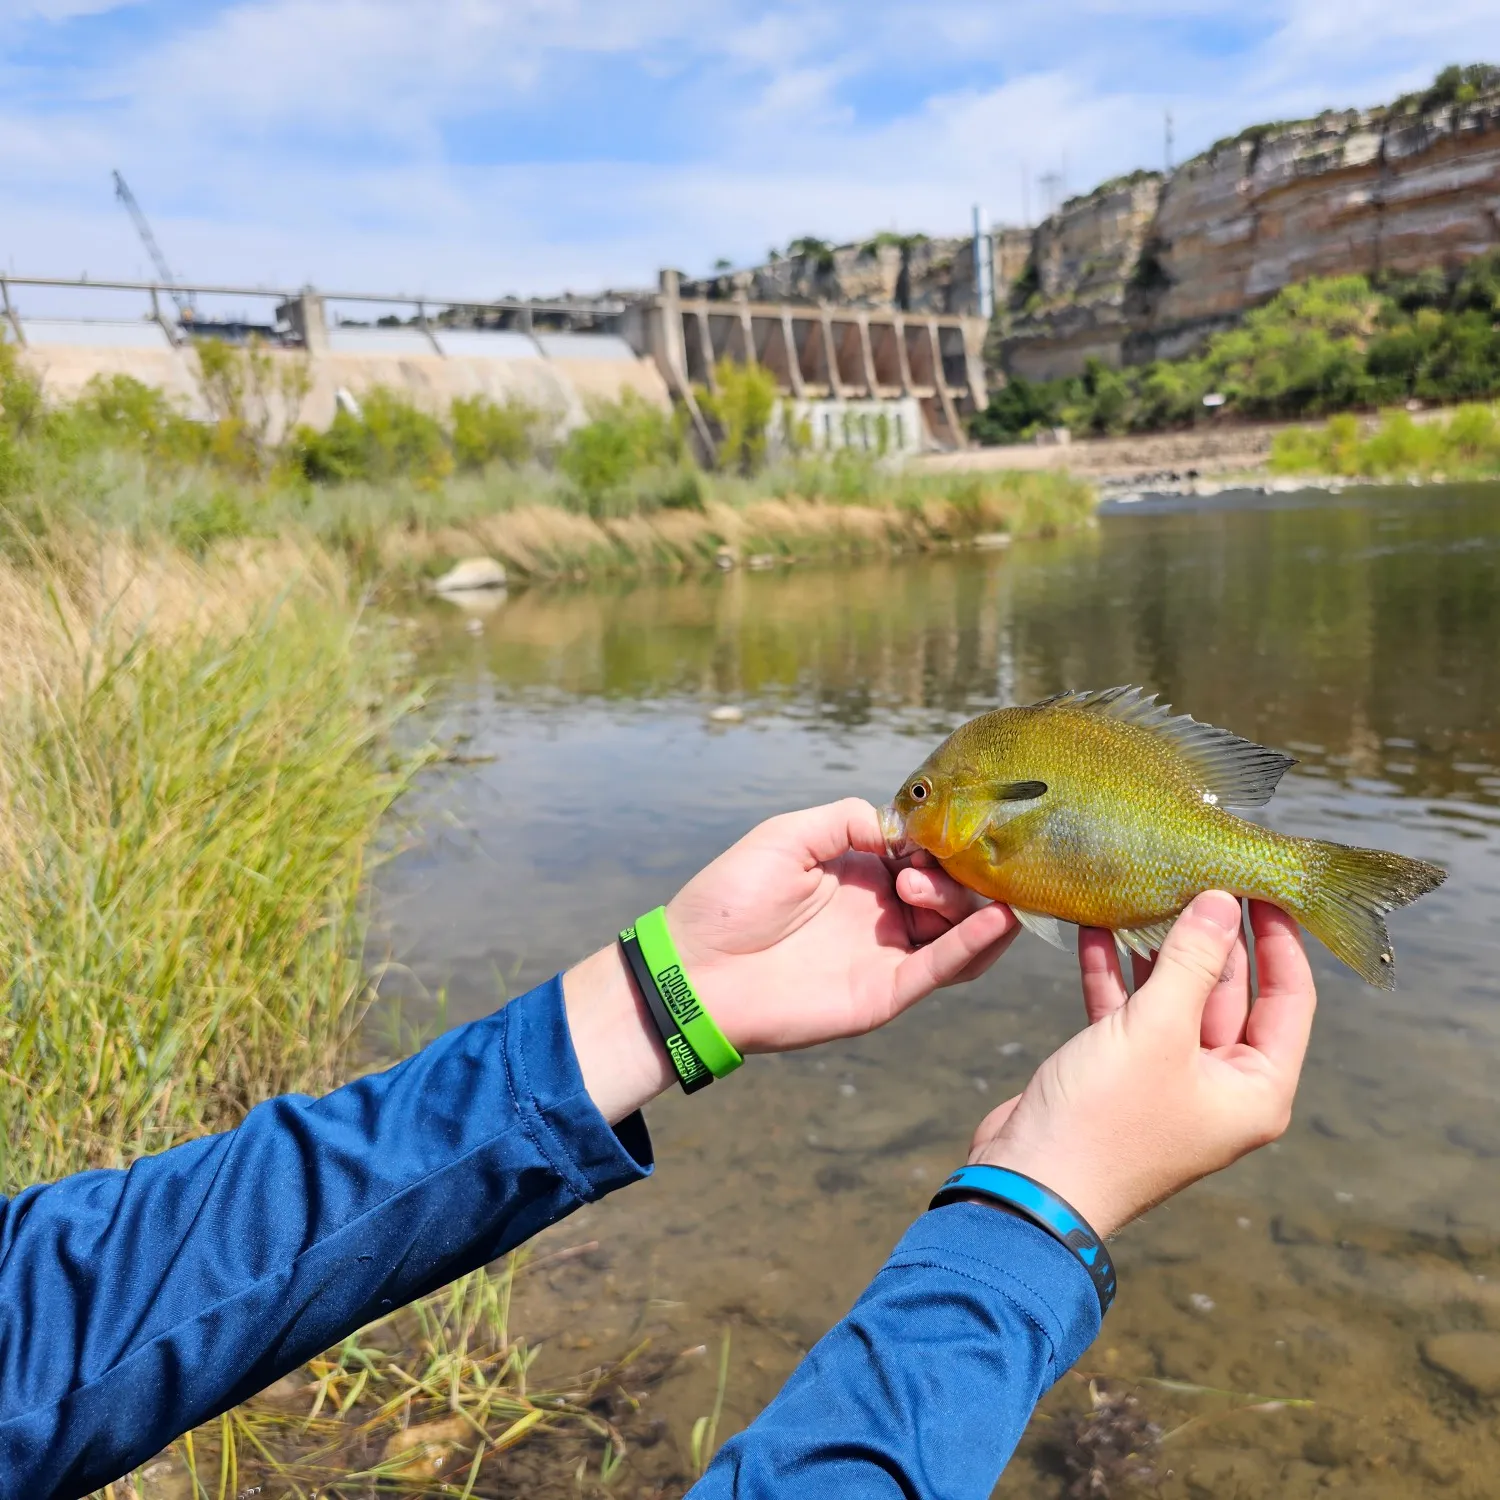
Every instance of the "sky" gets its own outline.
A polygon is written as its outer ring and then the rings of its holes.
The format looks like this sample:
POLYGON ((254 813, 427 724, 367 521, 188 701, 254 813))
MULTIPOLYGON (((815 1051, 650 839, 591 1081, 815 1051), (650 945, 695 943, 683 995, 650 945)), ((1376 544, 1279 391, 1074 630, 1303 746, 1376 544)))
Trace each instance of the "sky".
POLYGON ((846 241, 884 229, 962 234, 976 202, 998 223, 1040 214, 1043 173, 1061 173, 1070 192, 1164 157, 1164 113, 1172 111, 1178 160, 1253 122, 1379 102, 1426 84, 1446 62, 1500 61, 1499 0, 828 0, 0 0, 0 265, 15 273, 136 277, 150 265, 111 188, 111 168, 124 172, 177 273, 192 279, 482 297, 650 285, 663 265, 700 275, 721 258, 748 265, 801 234, 846 241))

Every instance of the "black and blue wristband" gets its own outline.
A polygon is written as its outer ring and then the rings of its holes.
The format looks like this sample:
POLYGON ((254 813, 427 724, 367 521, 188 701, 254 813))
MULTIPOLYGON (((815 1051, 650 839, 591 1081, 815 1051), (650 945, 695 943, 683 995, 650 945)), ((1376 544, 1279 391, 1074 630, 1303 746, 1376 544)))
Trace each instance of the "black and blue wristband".
POLYGON ((1091 1279, 1100 1303, 1101 1316, 1107 1313, 1116 1295, 1116 1274, 1104 1242, 1068 1203, 1043 1185, 1020 1173, 994 1165, 978 1164, 959 1168, 944 1182, 929 1204, 931 1210, 968 1197, 986 1198, 1023 1216, 1051 1235, 1077 1258, 1091 1279))

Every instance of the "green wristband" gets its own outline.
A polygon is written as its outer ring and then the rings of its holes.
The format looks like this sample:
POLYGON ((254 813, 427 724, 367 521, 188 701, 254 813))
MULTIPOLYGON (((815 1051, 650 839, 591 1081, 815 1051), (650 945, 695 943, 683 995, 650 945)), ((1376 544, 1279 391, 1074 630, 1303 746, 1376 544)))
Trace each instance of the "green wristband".
POLYGON ((659 907, 636 920, 635 932, 643 958, 661 996, 686 1041, 715 1078, 722 1078, 742 1064, 743 1058, 709 1015, 687 977, 666 925, 664 907, 659 907))

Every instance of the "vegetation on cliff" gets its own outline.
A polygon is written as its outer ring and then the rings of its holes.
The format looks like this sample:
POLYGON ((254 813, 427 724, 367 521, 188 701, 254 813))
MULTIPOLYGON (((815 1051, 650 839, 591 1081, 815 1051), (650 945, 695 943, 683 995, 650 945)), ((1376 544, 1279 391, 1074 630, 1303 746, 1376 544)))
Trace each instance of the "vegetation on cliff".
POLYGON ((971 420, 972 434, 983 443, 1024 441, 1041 428, 1065 426, 1077 434, 1101 435, 1183 428, 1233 415, 1257 419, 1298 418, 1413 401, 1438 403, 1500 395, 1500 250, 1451 273, 1440 270, 1373 283, 1361 276, 1317 279, 1287 287, 1233 330, 1217 334, 1198 357, 1115 370, 1093 360, 1080 377, 1044 382, 1013 379, 995 393, 988 407, 971 420), (1207 407, 1204 398, 1223 398, 1207 407))

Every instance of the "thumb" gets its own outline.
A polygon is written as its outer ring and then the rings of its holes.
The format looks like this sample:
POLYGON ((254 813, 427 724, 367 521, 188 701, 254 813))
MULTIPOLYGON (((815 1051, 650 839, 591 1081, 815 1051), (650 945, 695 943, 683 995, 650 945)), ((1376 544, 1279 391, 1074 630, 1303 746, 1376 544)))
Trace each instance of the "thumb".
POLYGON ((1196 1043, 1206 1002, 1218 983, 1241 929, 1241 911, 1238 899, 1222 891, 1207 891, 1197 896, 1176 920, 1158 955, 1150 978, 1126 1004, 1126 1017, 1155 1026, 1189 1031, 1196 1043))
POLYGON ((976 1129, 971 1146, 971 1159, 991 1143, 1008 1121, 1020 1102, 1021 1095, 1017 1094, 999 1105, 984 1118, 976 1129))

